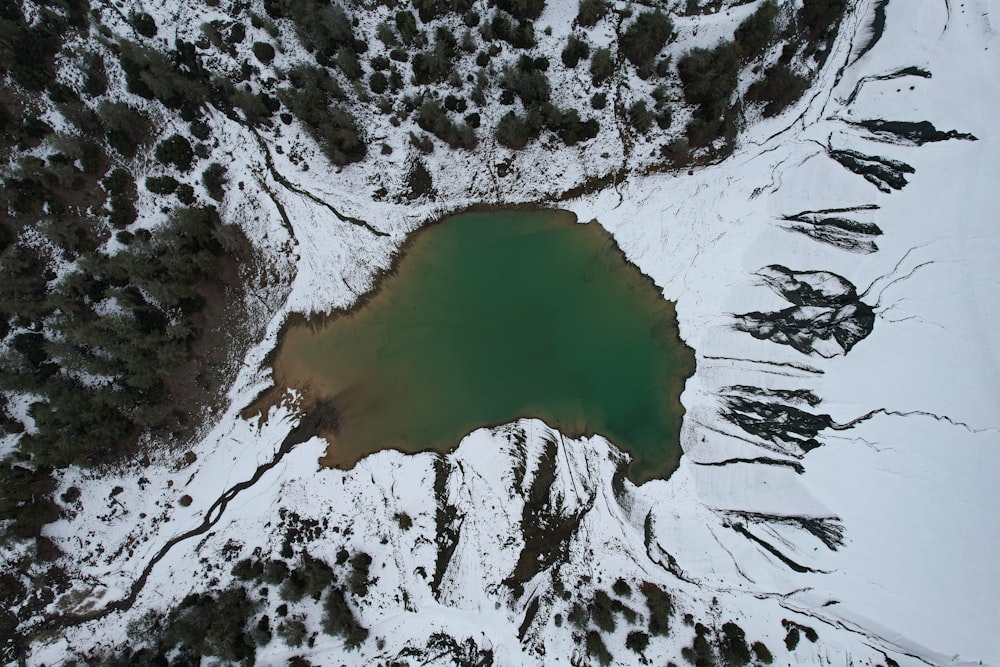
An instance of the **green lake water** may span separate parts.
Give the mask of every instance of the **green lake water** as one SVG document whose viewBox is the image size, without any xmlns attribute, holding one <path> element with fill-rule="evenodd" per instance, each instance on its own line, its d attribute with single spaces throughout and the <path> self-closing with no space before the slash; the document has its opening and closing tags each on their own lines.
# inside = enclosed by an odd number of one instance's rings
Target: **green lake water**
<svg viewBox="0 0 1000 667">
<path fill-rule="evenodd" d="M 287 328 L 274 361 L 278 385 L 306 390 L 307 400 L 321 400 L 336 411 L 338 422 L 323 463 L 347 467 L 370 453 L 389 447 L 409 452 L 452 449 L 471 430 L 535 416 L 570 436 L 599 433 L 635 457 L 628 474 L 635 481 L 668 476 L 677 466 L 682 408 L 679 399 L 685 381 L 694 371 L 694 353 L 679 339 L 674 309 L 648 278 L 626 262 L 610 235 L 596 223 L 578 224 L 572 214 L 559 211 L 505 211 L 456 215 L 414 234 L 392 274 L 381 280 L 377 292 L 355 311 Z"/>
</svg>

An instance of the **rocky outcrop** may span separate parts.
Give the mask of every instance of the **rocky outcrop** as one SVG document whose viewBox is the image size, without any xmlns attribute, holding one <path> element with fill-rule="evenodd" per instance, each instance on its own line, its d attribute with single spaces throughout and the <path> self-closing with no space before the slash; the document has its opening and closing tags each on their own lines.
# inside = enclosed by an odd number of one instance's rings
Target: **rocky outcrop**
<svg viewBox="0 0 1000 667">
<path fill-rule="evenodd" d="M 790 346 L 804 354 L 831 357 L 845 354 L 873 331 L 875 319 L 873 308 L 861 300 L 853 284 L 842 277 L 827 271 L 793 271 L 779 265 L 771 265 L 757 273 L 771 289 L 790 302 L 793 306 L 774 312 L 751 312 L 735 316 L 734 329 L 748 333 L 756 338 Z"/>
<path fill-rule="evenodd" d="M 788 223 L 787 229 L 803 234 L 820 242 L 828 244 L 843 250 L 870 255 L 878 250 L 874 237 L 882 235 L 882 229 L 874 223 L 860 221 L 843 214 L 879 209 L 878 205 L 868 205 L 863 207 L 840 208 L 811 211 L 803 211 L 795 214 L 783 216 L 782 220 Z"/>
<path fill-rule="evenodd" d="M 905 162 L 876 156 L 866 155 L 857 151 L 846 149 L 834 149 L 830 148 L 827 152 L 830 157 L 850 171 L 863 177 L 883 192 L 889 193 L 893 190 L 900 190 L 909 183 L 904 175 L 914 173 L 914 168 Z"/>
</svg>

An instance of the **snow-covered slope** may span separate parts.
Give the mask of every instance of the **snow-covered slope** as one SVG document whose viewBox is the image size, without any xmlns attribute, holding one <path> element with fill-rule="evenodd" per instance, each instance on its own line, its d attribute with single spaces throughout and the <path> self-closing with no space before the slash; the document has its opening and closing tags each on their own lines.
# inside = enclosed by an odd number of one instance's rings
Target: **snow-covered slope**
<svg viewBox="0 0 1000 667">
<path fill-rule="evenodd" d="M 500 189 L 476 180 L 471 194 L 442 193 L 437 203 L 403 207 L 366 198 L 367 166 L 333 175 L 302 171 L 276 151 L 267 170 L 255 137 L 219 117 L 217 130 L 232 151 L 232 179 L 245 181 L 259 227 L 233 198 L 228 212 L 275 248 L 293 247 L 295 278 L 286 303 L 244 365 L 224 413 L 185 461 L 166 460 L 98 482 L 75 470 L 62 483 L 86 489 L 74 516 L 49 526 L 46 534 L 75 557 L 74 592 L 50 606 L 53 614 L 81 613 L 127 598 L 128 606 L 92 622 L 59 626 L 32 646 L 31 664 L 56 664 L 73 650 L 96 655 L 123 645 L 144 614 L 179 603 L 188 593 L 226 587 L 240 558 L 298 558 L 304 551 L 334 564 L 341 550 L 371 554 L 369 591 L 351 604 L 370 637 L 353 651 L 320 630 L 322 606 L 308 599 L 294 607 L 314 640 L 294 649 L 277 639 L 258 649 L 257 664 L 284 664 L 294 655 L 318 664 L 450 664 L 458 658 L 507 665 L 588 663 L 584 628 L 571 624 L 572 606 L 623 579 L 630 592 L 614 594 L 626 609 L 602 640 L 617 664 L 676 662 L 696 638 L 699 623 L 713 631 L 732 620 L 783 664 L 999 664 L 1000 501 L 995 484 L 1000 468 L 997 269 L 1000 239 L 993 186 L 1000 175 L 1000 42 L 990 24 L 991 2 L 860 2 L 846 19 L 826 66 L 806 97 L 779 117 L 751 124 L 731 158 L 694 171 L 639 176 L 559 205 L 609 228 L 627 256 L 676 302 L 681 334 L 697 354 L 698 368 L 684 391 L 683 463 L 669 479 L 635 487 L 620 476 L 623 453 L 600 437 L 572 442 L 533 419 L 470 434 L 451 455 L 375 453 L 349 472 L 317 468 L 325 442 L 297 436 L 294 400 L 262 419 L 243 420 L 239 413 L 268 383 L 265 359 L 287 314 L 349 306 L 408 233 L 438 215 L 480 199 L 514 204 L 537 199 L 540 179 Z M 639 591 L 645 581 L 669 593 L 674 610 L 667 636 L 653 635 L 641 655 L 626 646 L 630 630 L 647 627 L 650 613 Z M 465 164 L 433 164 L 436 182 L 470 185 Z M 540 151 L 518 158 L 544 174 L 561 169 Z M 877 6 L 886 11 L 885 33 L 866 51 Z M 281 600 L 271 589 L 260 607 L 276 624 Z M 921 122 L 972 137 L 936 138 Z M 289 228 L 268 204 L 267 189 L 283 204 Z M 573 172 L 546 188 L 553 194 L 573 186 Z M 342 219 L 318 199 L 388 235 Z M 275 171 L 315 200 L 276 182 Z"/>
</svg>

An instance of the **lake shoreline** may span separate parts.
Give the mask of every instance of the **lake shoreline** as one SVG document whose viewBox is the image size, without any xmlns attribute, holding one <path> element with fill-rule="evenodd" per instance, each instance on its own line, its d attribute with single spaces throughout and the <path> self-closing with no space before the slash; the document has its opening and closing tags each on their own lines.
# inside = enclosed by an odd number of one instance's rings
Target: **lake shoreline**
<svg viewBox="0 0 1000 667">
<path fill-rule="evenodd" d="M 677 325 L 676 304 L 664 297 L 662 290 L 627 257 L 611 233 L 596 221 L 590 221 L 595 223 L 595 238 L 613 254 L 616 262 L 623 262 L 631 276 L 628 280 L 653 289 L 656 296 L 656 308 L 662 309 L 672 324 L 670 345 L 683 352 L 683 358 L 690 361 L 671 371 L 666 392 L 673 397 L 670 408 L 657 408 L 675 415 L 677 425 L 676 434 L 671 438 L 669 447 L 673 454 L 668 460 L 645 472 L 633 470 L 640 459 L 638 452 L 620 442 L 603 428 L 589 425 L 589 420 L 583 419 L 584 428 L 573 428 L 555 419 L 546 418 L 544 409 L 520 410 L 497 421 L 470 423 L 458 438 L 447 438 L 449 444 L 438 444 L 414 449 L 390 443 L 357 456 L 333 452 L 338 433 L 329 429 L 324 433 L 317 433 L 330 443 L 327 453 L 320 461 L 322 465 L 348 470 L 369 454 L 384 448 L 411 453 L 434 451 L 442 453 L 454 450 L 465 436 L 477 429 L 495 427 L 522 419 L 536 418 L 569 437 L 576 438 L 600 435 L 631 456 L 631 463 L 626 466 L 626 474 L 637 485 L 653 479 L 666 479 L 676 469 L 683 453 L 679 435 L 685 411 L 680 399 L 687 381 L 697 371 L 694 352 L 681 337 Z M 245 417 L 259 412 L 266 414 L 268 407 L 281 402 L 289 389 L 294 387 L 301 395 L 299 408 L 307 413 L 318 409 L 337 412 L 337 398 L 330 395 L 330 386 L 324 392 L 311 381 L 306 383 L 289 375 L 279 362 L 279 355 L 288 341 L 290 331 L 296 328 L 318 335 L 334 324 L 359 313 L 381 295 L 389 279 L 398 274 L 401 262 L 426 235 L 445 221 L 469 214 L 514 213 L 535 213 L 556 216 L 559 228 L 581 224 L 575 214 L 567 210 L 541 205 L 500 206 L 480 204 L 462 207 L 455 212 L 438 217 L 409 234 L 393 255 L 389 267 L 376 272 L 372 278 L 372 288 L 363 293 L 351 306 L 317 314 L 291 313 L 282 324 L 275 344 L 263 363 L 271 366 L 275 384 L 263 392 L 244 412 Z"/>
</svg>

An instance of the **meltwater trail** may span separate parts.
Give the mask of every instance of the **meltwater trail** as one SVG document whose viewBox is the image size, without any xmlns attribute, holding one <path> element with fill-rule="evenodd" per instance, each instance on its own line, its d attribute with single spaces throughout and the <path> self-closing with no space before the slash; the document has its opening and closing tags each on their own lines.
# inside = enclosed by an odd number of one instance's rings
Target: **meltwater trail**
<svg viewBox="0 0 1000 667">
<path fill-rule="evenodd" d="M 278 171 L 274 165 L 268 146 L 257 130 L 251 130 L 259 145 L 267 168 L 275 180 L 288 190 L 306 198 L 327 209 L 331 212 L 340 220 L 365 229 L 377 237 L 387 237 L 391 235 L 374 227 L 365 220 L 344 214 L 323 199 L 308 191 L 293 184 Z"/>
<path fill-rule="evenodd" d="M 272 459 L 258 467 L 253 475 L 247 480 L 234 485 L 224 492 L 206 511 L 202 522 L 196 527 L 172 538 L 151 558 L 131 587 L 128 595 L 90 613 L 58 615 L 50 617 L 41 623 L 33 634 L 79 625 L 100 619 L 114 612 L 126 611 L 132 607 L 145 585 L 153 569 L 174 547 L 180 543 L 207 532 L 219 522 L 230 502 L 241 492 L 252 487 L 269 471 L 279 464 L 282 460 L 295 446 L 307 441 L 323 428 L 329 415 L 325 410 L 315 410 L 302 417 L 298 426 L 293 428 L 282 442 Z"/>
</svg>

